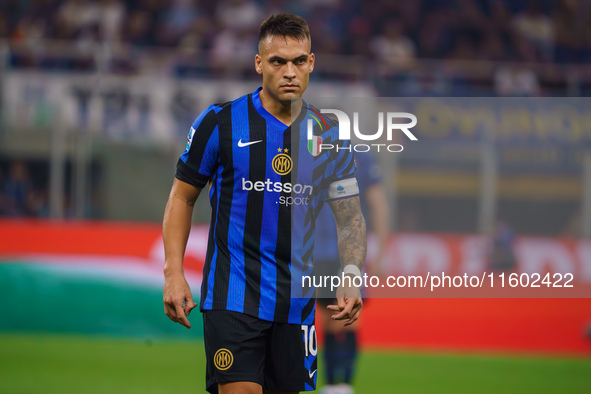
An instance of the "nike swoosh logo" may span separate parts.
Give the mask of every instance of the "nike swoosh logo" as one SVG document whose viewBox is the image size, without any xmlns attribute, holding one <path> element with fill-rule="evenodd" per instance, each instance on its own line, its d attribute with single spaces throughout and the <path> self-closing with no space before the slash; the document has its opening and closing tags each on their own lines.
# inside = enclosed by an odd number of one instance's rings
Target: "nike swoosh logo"
<svg viewBox="0 0 591 394">
<path fill-rule="evenodd" d="M 317 371 L 318 370 L 314 370 L 314 371 L 310 373 L 309 371 L 309 377 L 312 378 L 313 378 L 313 377 Z"/>
<path fill-rule="evenodd" d="M 261 142 L 262 142 L 262 140 L 247 142 L 242 143 L 241 138 L 238 143 L 238 147 L 244 147 Z"/>
</svg>

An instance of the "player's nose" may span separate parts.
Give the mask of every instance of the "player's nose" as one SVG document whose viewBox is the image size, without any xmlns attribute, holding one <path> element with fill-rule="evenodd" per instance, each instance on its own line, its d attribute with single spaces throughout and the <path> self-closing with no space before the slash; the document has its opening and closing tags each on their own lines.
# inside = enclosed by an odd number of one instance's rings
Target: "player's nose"
<svg viewBox="0 0 591 394">
<path fill-rule="evenodd" d="M 296 76 L 295 71 L 295 67 L 292 62 L 287 62 L 284 72 L 284 77 L 291 80 L 292 78 L 293 80 Z"/>
</svg>

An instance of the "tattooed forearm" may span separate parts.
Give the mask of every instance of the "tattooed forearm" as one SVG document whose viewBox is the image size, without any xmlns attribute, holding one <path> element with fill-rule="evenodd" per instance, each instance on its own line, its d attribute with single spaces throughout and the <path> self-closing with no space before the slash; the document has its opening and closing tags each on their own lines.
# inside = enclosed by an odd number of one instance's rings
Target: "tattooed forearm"
<svg viewBox="0 0 591 394">
<path fill-rule="evenodd" d="M 362 270 L 366 255 L 367 248 L 366 225 L 360 206 L 360 202 L 358 196 L 345 199 L 330 201 L 329 205 L 334 215 L 337 227 L 339 256 L 343 267 L 349 264 L 353 264 Z"/>
</svg>

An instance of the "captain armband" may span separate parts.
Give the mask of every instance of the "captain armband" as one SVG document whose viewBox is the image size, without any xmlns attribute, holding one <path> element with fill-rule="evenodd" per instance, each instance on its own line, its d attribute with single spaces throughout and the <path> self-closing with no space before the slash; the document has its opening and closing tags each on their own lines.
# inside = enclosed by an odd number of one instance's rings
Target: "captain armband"
<svg viewBox="0 0 591 394">
<path fill-rule="evenodd" d="M 359 195 L 359 190 L 357 181 L 355 177 L 350 177 L 352 178 L 347 178 L 338 180 L 333 182 L 329 185 L 328 191 L 328 195 L 327 199 L 330 200 L 352 197 L 353 196 Z"/>
</svg>

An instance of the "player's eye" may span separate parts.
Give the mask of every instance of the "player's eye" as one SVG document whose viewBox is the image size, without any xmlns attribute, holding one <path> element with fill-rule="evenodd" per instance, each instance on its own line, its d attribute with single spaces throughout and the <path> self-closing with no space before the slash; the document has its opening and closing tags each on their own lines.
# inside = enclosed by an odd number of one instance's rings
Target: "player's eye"
<svg viewBox="0 0 591 394">
<path fill-rule="evenodd" d="M 282 63 L 282 61 L 280 60 L 273 60 L 270 62 L 274 65 L 281 65 Z"/>
<path fill-rule="evenodd" d="M 296 64 L 299 64 L 300 65 L 305 63 L 306 61 L 306 59 L 304 58 L 300 58 L 296 60 Z"/>
</svg>

